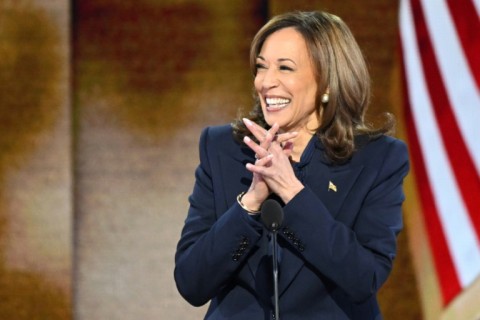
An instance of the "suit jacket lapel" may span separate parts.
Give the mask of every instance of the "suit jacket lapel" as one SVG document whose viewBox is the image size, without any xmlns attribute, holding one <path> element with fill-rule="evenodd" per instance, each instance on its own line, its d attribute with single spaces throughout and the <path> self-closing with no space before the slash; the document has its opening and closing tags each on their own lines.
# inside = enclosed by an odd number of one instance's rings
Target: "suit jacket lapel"
<svg viewBox="0 0 480 320">
<path fill-rule="evenodd" d="M 308 176 L 305 183 L 322 201 L 333 217 L 337 217 L 352 188 L 363 169 L 363 166 L 352 167 L 348 166 L 335 168 L 329 167 L 317 161 L 314 160 L 310 166 Z M 281 295 L 284 292 L 300 271 L 304 265 L 303 260 L 289 250 L 282 250 L 282 257 L 279 281 L 279 291 Z"/>
<path fill-rule="evenodd" d="M 352 167 L 348 166 L 344 168 L 342 167 L 330 169 L 327 166 L 319 176 L 308 180 L 307 184 L 323 202 L 333 217 L 337 217 L 341 208 L 363 169 L 363 166 Z"/>
</svg>

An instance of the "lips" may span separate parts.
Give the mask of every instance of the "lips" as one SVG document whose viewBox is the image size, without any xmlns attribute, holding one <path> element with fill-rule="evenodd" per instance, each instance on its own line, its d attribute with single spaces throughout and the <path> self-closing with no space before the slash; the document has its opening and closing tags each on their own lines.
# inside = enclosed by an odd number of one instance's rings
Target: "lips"
<svg viewBox="0 0 480 320">
<path fill-rule="evenodd" d="M 274 97 L 276 98 L 268 97 L 266 99 L 265 97 L 266 106 L 267 110 L 272 111 L 280 110 L 286 107 L 291 101 L 290 99 L 284 98 Z"/>
</svg>

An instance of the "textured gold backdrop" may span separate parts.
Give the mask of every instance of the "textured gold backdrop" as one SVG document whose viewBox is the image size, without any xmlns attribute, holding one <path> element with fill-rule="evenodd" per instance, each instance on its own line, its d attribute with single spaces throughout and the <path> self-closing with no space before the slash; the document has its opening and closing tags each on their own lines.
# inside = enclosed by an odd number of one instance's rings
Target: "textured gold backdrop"
<svg viewBox="0 0 480 320">
<path fill-rule="evenodd" d="M 251 77 L 248 70 L 248 53 L 250 39 L 263 20 L 260 2 L 232 1 L 110 1 L 82 1 L 77 2 L 74 8 L 74 52 L 76 139 L 75 156 L 76 208 L 76 287 L 75 314 L 81 319 L 182 319 L 201 318 L 205 311 L 188 306 L 177 293 L 173 280 L 173 260 L 175 247 L 187 209 L 187 197 L 193 187 L 193 174 L 197 159 L 197 142 L 201 128 L 208 124 L 229 122 L 235 115 L 238 107 L 248 107 L 251 102 Z"/>
<path fill-rule="evenodd" d="M 62 1 L 39 2 L 21 1 L 0 1 L 0 319 L 68 319 L 71 313 L 70 297 L 71 283 L 71 178 L 69 113 L 70 109 L 68 80 L 69 70 L 68 52 L 69 48 L 68 5 Z"/>
<path fill-rule="evenodd" d="M 0 1 L 0 319 L 147 319 L 201 319 L 206 309 L 190 307 L 177 293 L 173 279 L 173 256 L 187 208 L 187 198 L 192 188 L 197 157 L 197 146 L 200 130 L 207 125 L 223 124 L 232 120 L 239 108 L 250 109 L 252 81 L 248 64 L 249 44 L 256 31 L 271 15 L 294 9 L 323 9 L 339 15 L 350 25 L 366 55 L 374 82 L 371 114 L 390 109 L 400 117 L 402 113 L 391 107 L 392 91 L 399 85 L 393 75 L 398 66 L 396 54 L 398 1 L 369 0 L 358 1 L 220 0 L 79 0 L 70 5 L 64 0 Z M 392 276 L 380 293 L 381 305 L 387 319 L 422 319 L 406 239 L 408 229 L 400 236 L 400 252 Z"/>
</svg>

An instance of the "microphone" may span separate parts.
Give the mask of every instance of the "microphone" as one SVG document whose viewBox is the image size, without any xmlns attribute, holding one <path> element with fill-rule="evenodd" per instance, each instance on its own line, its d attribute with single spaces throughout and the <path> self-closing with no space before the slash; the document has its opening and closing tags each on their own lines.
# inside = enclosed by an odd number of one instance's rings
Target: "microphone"
<svg viewBox="0 0 480 320">
<path fill-rule="evenodd" d="M 281 226 L 283 222 L 284 212 L 283 214 L 283 209 L 279 203 L 275 200 L 271 199 L 267 199 L 262 205 L 261 210 L 261 218 L 264 224 L 269 231 L 274 232 L 278 231 Z"/>
<path fill-rule="evenodd" d="M 279 304 L 278 281 L 278 265 L 277 252 L 278 248 L 277 241 L 277 232 L 282 225 L 284 216 L 283 209 L 279 203 L 275 200 L 271 199 L 267 199 L 262 205 L 261 210 L 261 218 L 266 228 L 272 233 L 273 245 L 272 251 L 273 251 L 272 257 L 273 263 L 273 275 L 274 293 L 274 297 L 275 319 L 278 320 L 280 319 L 279 314 Z"/>
</svg>

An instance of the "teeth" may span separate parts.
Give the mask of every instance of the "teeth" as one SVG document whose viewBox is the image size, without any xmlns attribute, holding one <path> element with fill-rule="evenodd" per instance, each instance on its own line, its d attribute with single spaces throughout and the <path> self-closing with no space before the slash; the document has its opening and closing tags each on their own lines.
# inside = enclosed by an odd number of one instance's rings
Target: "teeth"
<svg viewBox="0 0 480 320">
<path fill-rule="evenodd" d="M 269 105 L 279 105 L 288 104 L 290 101 L 290 99 L 282 98 L 266 98 L 266 103 Z"/>
</svg>

